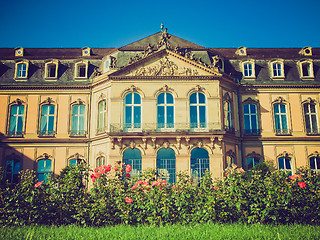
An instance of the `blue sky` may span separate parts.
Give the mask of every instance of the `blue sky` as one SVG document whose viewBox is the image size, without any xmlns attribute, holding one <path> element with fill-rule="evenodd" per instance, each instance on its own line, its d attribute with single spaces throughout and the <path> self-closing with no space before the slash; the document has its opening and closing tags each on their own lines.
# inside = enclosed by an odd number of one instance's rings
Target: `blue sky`
<svg viewBox="0 0 320 240">
<path fill-rule="evenodd" d="M 168 1 L 141 1 L 93 0 L 84 2 L 71 0 L 42 1 L 28 0 L 8 1 L 1 3 L 0 26 L 0 47 L 36 47 L 40 48 L 61 47 L 71 47 L 80 48 L 85 46 L 92 47 L 120 47 L 160 31 L 160 25 L 162 21 L 169 33 L 206 47 L 237 47 L 241 46 L 252 47 L 302 47 L 307 46 L 320 47 L 320 0 L 291 1 L 287 0 L 249 1 L 220 0 Z"/>
</svg>

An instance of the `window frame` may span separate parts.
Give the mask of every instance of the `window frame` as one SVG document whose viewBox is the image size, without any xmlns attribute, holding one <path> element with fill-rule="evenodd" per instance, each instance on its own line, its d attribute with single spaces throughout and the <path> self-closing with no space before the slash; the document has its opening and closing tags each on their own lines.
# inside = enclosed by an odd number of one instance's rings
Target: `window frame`
<svg viewBox="0 0 320 240">
<path fill-rule="evenodd" d="M 170 132 L 175 131 L 175 101 L 174 96 L 172 93 L 168 92 L 162 92 L 158 94 L 157 99 L 157 131 L 164 132 Z M 164 123 L 159 123 L 159 107 L 163 107 L 164 111 L 163 113 Z M 168 123 L 168 108 L 171 107 L 172 107 L 173 110 L 172 123 Z M 170 94 L 173 100 L 173 103 L 168 103 L 167 98 L 167 94 Z M 161 95 L 164 94 L 164 102 L 162 103 L 158 103 L 160 95 Z M 161 124 L 163 124 L 163 127 L 161 127 Z"/>
<path fill-rule="evenodd" d="M 318 113 L 317 106 L 318 105 L 317 102 L 309 97 L 306 101 L 302 102 L 302 108 L 304 125 L 305 131 L 307 135 L 316 135 L 320 134 L 319 127 Z M 312 116 L 315 116 L 316 123 L 316 127 L 314 129 L 312 121 Z M 308 130 L 307 125 L 307 115 L 309 116 L 309 123 L 311 127 L 312 128 Z M 312 113 L 310 108 L 311 106 L 312 105 L 313 105 L 316 112 Z M 307 105 L 308 103 L 308 108 L 309 112 L 307 113 L 305 111 L 305 105 Z"/>
<path fill-rule="evenodd" d="M 249 98 L 242 102 L 242 110 L 243 128 L 243 134 L 248 136 L 253 135 L 259 135 L 261 134 L 260 123 L 260 115 L 259 102 L 258 100 L 254 100 L 249 97 Z M 251 116 L 254 116 L 252 115 L 256 115 L 256 123 L 257 129 L 253 129 L 252 126 L 252 120 Z M 250 124 L 249 122 L 250 128 L 248 132 L 246 128 L 246 120 L 245 116 L 248 115 L 250 120 Z M 254 114 L 251 113 L 251 110 L 250 105 L 254 105 L 256 110 L 256 113 Z M 249 112 L 247 115 L 244 110 L 245 105 L 249 105 Z"/>
<path fill-rule="evenodd" d="M 22 100 L 20 99 L 16 99 L 15 101 L 11 102 L 8 106 L 7 131 L 7 136 L 10 137 L 23 137 L 25 134 L 25 125 L 26 117 L 27 107 L 26 103 Z M 24 113 L 20 115 L 18 112 L 17 115 L 18 118 L 22 116 L 22 127 L 21 131 L 15 131 L 15 134 L 11 134 L 10 128 L 11 128 L 12 111 L 12 107 L 14 107 L 15 106 L 22 106 L 24 107 L 23 112 Z M 16 125 L 15 129 L 16 129 L 19 121 L 16 121 Z M 20 132 L 22 133 L 20 134 L 16 134 Z"/>
<path fill-rule="evenodd" d="M 135 91 L 132 92 L 129 92 L 124 95 L 123 100 L 123 107 L 124 115 L 123 128 L 124 132 L 142 132 L 142 115 L 143 117 L 142 110 L 142 95 Z M 140 118 L 139 116 L 140 122 L 135 122 L 135 110 L 138 108 L 140 108 Z M 130 107 L 131 116 L 130 117 L 130 123 L 125 121 L 127 121 L 127 108 L 128 108 Z M 140 99 L 140 103 L 135 103 L 135 94 L 137 94 L 138 95 Z M 132 94 L 131 99 L 131 103 L 126 103 L 127 97 L 127 96 L 131 94 Z"/>
<path fill-rule="evenodd" d="M 318 173 L 320 172 L 320 156 L 319 152 L 315 151 L 315 152 L 309 155 L 308 158 L 308 162 L 307 164 L 310 169 L 315 172 Z M 313 169 L 311 165 L 311 159 L 314 158 L 315 168 Z"/>
<path fill-rule="evenodd" d="M 235 132 L 233 120 L 234 116 L 233 111 L 233 102 L 228 92 L 224 95 L 223 102 L 223 129 L 228 132 L 234 133 Z"/>
<path fill-rule="evenodd" d="M 85 102 L 80 99 L 78 99 L 78 100 L 72 103 L 70 107 L 70 126 L 69 133 L 71 137 L 85 137 L 87 132 L 86 130 L 87 128 L 87 108 Z M 77 130 L 73 130 L 74 124 L 74 113 L 73 109 L 77 106 L 83 106 L 84 108 L 84 113 L 82 114 L 80 110 L 78 110 L 78 114 L 75 116 L 78 116 L 78 124 Z M 80 119 L 79 118 L 82 116 L 83 118 L 83 130 L 79 130 L 80 123 Z"/>
<path fill-rule="evenodd" d="M 292 135 L 292 131 L 290 113 L 290 109 L 289 104 L 284 98 L 280 97 L 279 97 L 274 101 L 272 103 L 272 111 L 273 117 L 274 131 L 276 135 Z M 286 116 L 286 121 L 287 129 L 284 129 L 283 120 L 281 116 Z M 284 105 L 285 107 L 285 113 L 281 113 L 281 105 Z M 279 113 L 276 113 L 275 110 L 275 105 L 279 105 Z M 277 127 L 277 121 L 276 123 L 277 117 L 275 116 L 278 116 L 280 128 L 278 130 Z"/>
<path fill-rule="evenodd" d="M 39 175 L 41 174 L 45 174 L 43 175 L 48 174 L 49 176 L 49 178 L 51 178 L 54 172 L 54 166 L 55 162 L 52 156 L 46 153 L 43 153 L 42 155 L 36 158 L 36 162 L 37 172 L 36 170 L 37 174 L 38 182 L 40 182 Z M 51 166 L 50 171 L 43 171 L 39 172 L 39 162 L 43 160 L 47 160 L 50 161 Z M 43 180 L 44 183 L 48 182 L 46 181 L 48 180 Z"/>
<path fill-rule="evenodd" d="M 56 133 L 56 129 L 57 113 L 57 109 L 58 107 L 54 100 L 53 100 L 49 97 L 39 105 L 39 113 L 38 132 L 38 136 L 41 137 L 55 137 Z M 45 115 L 48 117 L 47 124 L 48 122 L 47 129 L 48 129 L 50 117 L 54 116 L 52 129 L 54 130 L 50 131 L 48 130 L 44 131 L 40 128 L 42 127 L 43 109 L 44 106 L 53 106 L 54 108 L 54 113 L 49 114 Z M 49 108 L 48 110 L 50 110 Z"/>
<path fill-rule="evenodd" d="M 225 159 L 225 164 L 226 168 L 225 166 L 226 170 L 227 168 L 231 168 L 232 167 L 232 163 L 233 164 L 237 165 L 237 161 L 236 154 L 232 151 L 234 150 L 228 150 L 230 151 L 226 152 Z"/>
<path fill-rule="evenodd" d="M 256 78 L 255 73 L 255 61 L 252 59 L 248 60 L 247 60 L 241 63 L 243 76 L 244 79 L 252 79 Z M 251 68 L 251 73 L 250 75 L 246 75 L 246 73 L 248 70 L 246 68 L 247 65 L 251 65 L 252 69 Z"/>
<path fill-rule="evenodd" d="M 313 61 L 310 59 L 305 59 L 301 60 L 297 63 L 299 71 L 300 77 L 300 78 L 304 80 L 311 80 L 315 77 L 314 76 Z M 308 65 L 308 75 L 305 75 L 304 72 L 304 66 L 307 65 Z"/>
<path fill-rule="evenodd" d="M 21 60 L 17 62 L 16 61 L 15 68 L 15 80 L 21 80 L 26 81 L 28 79 L 29 65 L 29 61 L 27 60 Z M 19 65 L 25 65 L 25 70 L 21 70 L 19 69 Z M 24 75 L 21 75 L 21 72 L 24 72 Z"/>
<path fill-rule="evenodd" d="M 204 132 L 208 131 L 208 104 L 207 97 L 205 93 L 201 91 L 193 91 L 195 92 L 191 92 L 189 96 L 189 117 L 190 131 L 193 132 Z M 192 107 L 196 107 L 197 121 L 198 122 L 191 122 L 192 119 L 191 118 L 192 111 L 191 110 Z M 205 113 L 204 112 L 205 122 L 201 122 L 201 118 L 203 118 L 203 116 L 201 117 L 200 107 L 204 107 Z M 196 103 L 191 103 L 191 98 L 193 94 L 196 94 Z M 200 94 L 204 96 L 205 103 L 200 103 L 199 98 L 200 100 Z"/>
<path fill-rule="evenodd" d="M 254 151 L 251 153 L 246 155 L 246 167 L 248 171 L 252 170 L 256 165 L 263 162 L 263 157 L 259 154 Z M 249 168 L 248 161 L 249 159 L 253 159 L 253 164 L 252 168 Z M 258 160 L 257 163 L 255 163 L 256 161 L 255 162 L 256 158 Z"/>
<path fill-rule="evenodd" d="M 12 184 L 16 184 L 18 183 L 20 179 L 19 178 L 19 173 L 22 168 L 22 157 L 19 156 L 13 153 L 12 154 L 5 157 L 5 179 L 10 181 L 8 182 Z M 12 164 L 11 165 L 11 171 L 8 173 L 8 167 L 7 169 L 8 163 L 10 160 Z M 19 163 L 19 171 L 15 173 L 15 169 L 16 163 Z M 8 175 L 9 173 L 10 175 L 10 179 L 8 179 Z M 15 182 L 14 180 L 16 179 L 17 181 Z"/>
<path fill-rule="evenodd" d="M 193 177 L 195 182 L 200 182 L 200 179 L 202 179 L 204 175 L 207 170 L 210 171 L 210 159 L 208 150 L 203 147 L 194 147 L 190 152 L 190 176 L 192 176 Z M 198 154 L 206 154 L 206 157 L 198 157 L 197 158 Z M 207 166 L 207 168 L 205 167 L 202 166 Z M 198 171 L 198 173 L 195 172 Z M 199 150 L 202 149 L 204 150 Z M 194 152 L 197 151 L 199 152 Z"/>
<path fill-rule="evenodd" d="M 173 148 L 169 147 L 163 147 L 159 149 L 158 148 L 156 159 L 156 166 L 159 173 L 161 174 L 161 170 L 167 170 L 168 174 L 167 177 L 161 177 L 161 179 L 163 179 L 167 180 L 167 183 L 172 184 L 174 184 L 176 181 L 176 174 L 177 166 L 176 153 Z M 160 155 L 162 151 L 170 151 L 171 149 L 170 156 L 173 152 L 174 156 L 174 158 L 165 158 Z M 171 164 L 174 163 L 174 171 L 170 171 L 171 168 L 172 170 L 172 166 L 169 164 Z M 165 168 L 159 168 L 159 167 L 161 164 L 165 166 Z M 167 153 L 169 152 L 165 153 L 163 154 L 169 154 Z"/>
<path fill-rule="evenodd" d="M 269 62 L 270 74 L 273 79 L 275 79 L 280 80 L 285 78 L 284 65 L 284 60 L 282 59 L 277 59 Z M 276 69 L 274 68 L 275 64 L 280 64 L 279 65 L 280 67 L 281 65 L 281 69 L 277 67 Z M 277 73 L 275 76 L 275 70 Z M 278 71 L 282 71 L 280 73 L 282 74 L 278 74 L 280 72 Z M 277 65 L 275 65 L 277 66 L 279 66 Z"/>
<path fill-rule="evenodd" d="M 277 159 L 277 165 L 279 170 L 281 170 L 289 172 L 290 175 L 292 175 L 294 170 L 294 164 L 293 166 L 294 162 L 293 155 L 286 152 L 284 152 L 279 155 L 278 155 L 276 159 Z M 283 158 L 284 160 L 283 164 L 284 168 L 280 168 L 280 161 L 278 160 Z M 287 159 L 289 159 L 289 162 L 291 169 L 287 169 L 286 162 Z"/>
<path fill-rule="evenodd" d="M 47 80 L 57 80 L 58 78 L 58 70 L 59 64 L 58 60 L 51 60 L 45 63 L 45 77 L 43 77 Z M 50 66 L 53 66 L 51 65 L 55 65 L 55 69 L 54 76 L 52 77 L 50 76 L 51 70 L 50 71 Z"/>
<path fill-rule="evenodd" d="M 75 65 L 74 76 L 75 80 L 83 80 L 88 79 L 88 68 L 89 62 L 85 60 L 82 60 L 75 63 Z M 80 76 L 80 67 L 83 66 L 85 67 L 85 72 L 84 76 Z"/>
</svg>

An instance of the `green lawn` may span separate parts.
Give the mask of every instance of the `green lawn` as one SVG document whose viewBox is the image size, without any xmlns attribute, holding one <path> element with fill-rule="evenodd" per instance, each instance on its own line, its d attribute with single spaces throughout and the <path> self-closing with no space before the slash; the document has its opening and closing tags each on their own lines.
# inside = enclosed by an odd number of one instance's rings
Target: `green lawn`
<svg viewBox="0 0 320 240">
<path fill-rule="evenodd" d="M 106 239 L 110 240 L 119 239 L 167 239 L 173 239 L 177 240 L 184 239 L 266 239 L 320 239 L 320 226 L 296 225 L 263 225 L 255 224 L 251 225 L 235 224 L 201 224 L 197 225 L 188 225 L 184 226 L 178 225 L 162 226 L 158 227 L 148 226 L 131 226 L 121 225 L 98 228 L 92 227 L 64 226 L 66 227 L 35 226 L 19 227 L 0 227 L 0 239 L 10 239 L 14 240 L 23 239 L 27 240 L 34 239 L 61 239 L 65 240 L 72 239 L 82 240 L 99 239 Z"/>
</svg>

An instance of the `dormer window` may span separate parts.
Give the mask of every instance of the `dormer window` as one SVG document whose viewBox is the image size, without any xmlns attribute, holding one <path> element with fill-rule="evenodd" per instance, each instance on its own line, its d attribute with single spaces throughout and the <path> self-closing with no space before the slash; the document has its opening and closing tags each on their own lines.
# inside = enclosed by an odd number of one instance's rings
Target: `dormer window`
<svg viewBox="0 0 320 240">
<path fill-rule="evenodd" d="M 45 78 L 48 79 L 57 79 L 58 75 L 58 62 L 57 60 L 53 60 L 48 62 L 45 64 Z"/>
<path fill-rule="evenodd" d="M 86 79 L 87 77 L 88 66 L 88 62 L 86 61 L 80 61 L 75 64 L 75 78 L 78 79 Z"/>
<path fill-rule="evenodd" d="M 89 47 L 86 47 L 82 48 L 82 56 L 90 56 L 91 50 Z"/>
<path fill-rule="evenodd" d="M 15 56 L 18 57 L 22 57 L 24 54 L 24 49 L 20 47 L 19 47 L 15 49 Z"/>
<path fill-rule="evenodd" d="M 311 78 L 315 77 L 314 76 L 313 69 L 313 63 L 311 59 L 306 59 L 308 60 L 305 60 L 298 62 L 298 67 L 300 71 L 300 75 L 302 79 Z"/>
<path fill-rule="evenodd" d="M 239 56 L 247 56 L 247 54 L 246 47 L 240 47 L 236 50 L 235 54 Z"/>
<path fill-rule="evenodd" d="M 26 79 L 28 75 L 28 70 L 29 62 L 26 60 L 24 60 L 16 63 L 15 76 L 16 79 Z"/>
<path fill-rule="evenodd" d="M 246 61 L 242 63 L 242 67 L 243 75 L 244 78 L 255 78 L 255 68 L 254 61 L 252 60 L 248 61 Z"/>
<path fill-rule="evenodd" d="M 284 78 L 284 65 L 283 60 L 279 59 L 280 60 L 277 60 L 270 62 L 271 74 L 273 78 Z"/>
</svg>

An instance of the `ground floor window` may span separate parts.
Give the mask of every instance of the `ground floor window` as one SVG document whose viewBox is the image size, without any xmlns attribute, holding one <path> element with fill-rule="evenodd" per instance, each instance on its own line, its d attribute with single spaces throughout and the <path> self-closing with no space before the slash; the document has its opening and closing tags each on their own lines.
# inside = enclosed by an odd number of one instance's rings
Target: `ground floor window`
<svg viewBox="0 0 320 240">
<path fill-rule="evenodd" d="M 192 176 L 194 180 L 199 182 L 200 180 L 204 175 L 207 170 L 209 170 L 209 155 L 207 151 L 203 148 L 196 148 L 191 151 L 191 176 Z"/>
<path fill-rule="evenodd" d="M 124 151 L 123 156 L 123 163 L 127 165 L 131 165 L 132 169 L 131 173 L 130 173 L 132 177 L 139 177 L 141 173 L 142 167 L 142 161 L 141 152 L 139 149 L 135 148 L 131 148 Z"/>
<path fill-rule="evenodd" d="M 175 183 L 176 175 L 176 159 L 174 150 L 170 148 L 161 148 L 157 153 L 157 168 L 159 172 L 162 176 L 162 180 L 163 179 L 167 180 L 167 182 L 172 184 Z"/>
</svg>

